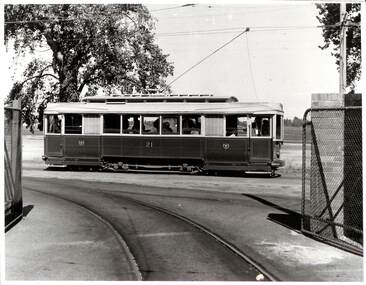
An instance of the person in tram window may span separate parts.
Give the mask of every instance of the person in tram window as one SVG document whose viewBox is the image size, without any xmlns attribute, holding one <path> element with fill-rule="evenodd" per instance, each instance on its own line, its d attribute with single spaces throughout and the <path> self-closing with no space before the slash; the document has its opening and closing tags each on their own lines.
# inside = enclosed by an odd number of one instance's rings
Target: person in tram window
<svg viewBox="0 0 366 285">
<path fill-rule="evenodd" d="M 189 123 L 190 134 L 199 134 L 198 124 L 196 119 L 191 119 L 190 118 Z"/>
<path fill-rule="evenodd" d="M 262 136 L 269 136 L 270 134 L 269 121 L 267 118 L 265 121 L 264 119 L 262 123 L 262 127 L 261 132 Z"/>
<path fill-rule="evenodd" d="M 153 122 L 153 128 L 155 129 L 151 129 L 150 132 L 154 134 L 159 134 L 159 118 L 157 119 Z"/>
<path fill-rule="evenodd" d="M 132 133 L 139 133 L 140 127 L 140 123 L 138 119 L 138 117 L 134 117 L 133 120 L 134 118 L 134 122 L 132 128 Z"/>
<path fill-rule="evenodd" d="M 191 132 L 191 123 L 192 125 L 191 119 L 187 118 L 188 117 L 183 117 L 182 126 L 183 134 L 190 134 Z"/>
<path fill-rule="evenodd" d="M 61 129 L 60 122 L 60 121 L 56 115 L 54 115 L 49 117 L 50 123 L 49 121 L 50 129 L 50 133 L 59 133 Z"/>
<path fill-rule="evenodd" d="M 252 124 L 252 135 L 257 136 L 262 136 L 261 130 L 262 128 L 261 129 L 262 123 L 262 118 L 260 117 L 256 117 L 253 123 Z"/>
<path fill-rule="evenodd" d="M 165 134 L 169 133 L 173 133 L 173 131 L 171 127 L 170 128 L 170 123 L 168 122 L 164 122 L 162 128 L 163 126 L 163 133 Z"/>
</svg>

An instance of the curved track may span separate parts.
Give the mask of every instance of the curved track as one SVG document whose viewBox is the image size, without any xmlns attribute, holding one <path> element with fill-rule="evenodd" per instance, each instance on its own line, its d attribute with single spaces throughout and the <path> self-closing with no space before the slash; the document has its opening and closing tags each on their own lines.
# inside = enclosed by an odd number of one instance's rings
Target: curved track
<svg viewBox="0 0 366 285">
<path fill-rule="evenodd" d="M 132 254 L 131 259 L 132 263 L 136 260 L 140 271 L 142 280 L 157 280 L 161 281 L 168 280 L 178 281 L 182 280 L 219 281 L 254 281 L 259 276 L 263 275 L 264 280 L 277 280 L 277 278 L 243 252 L 227 241 L 204 226 L 186 217 L 174 212 L 152 204 L 147 201 L 148 197 L 140 196 L 138 200 L 119 193 L 118 195 L 110 191 L 103 190 L 97 191 L 78 186 L 68 189 L 63 185 L 55 183 L 51 186 L 47 183 L 38 187 L 27 187 L 27 189 L 58 197 L 77 204 L 103 220 L 117 234 L 124 240 Z M 124 246 L 123 240 L 120 245 Z"/>
</svg>

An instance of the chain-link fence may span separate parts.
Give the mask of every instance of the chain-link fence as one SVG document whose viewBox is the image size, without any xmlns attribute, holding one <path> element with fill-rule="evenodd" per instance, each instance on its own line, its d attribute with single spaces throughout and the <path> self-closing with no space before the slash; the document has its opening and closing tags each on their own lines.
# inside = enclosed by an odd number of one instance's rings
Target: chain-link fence
<svg viewBox="0 0 366 285">
<path fill-rule="evenodd" d="M 21 181 L 22 173 L 22 153 L 21 130 L 21 112 L 19 102 L 13 102 L 13 107 L 5 107 L 4 112 L 4 180 L 5 224 L 6 230 L 17 220 L 22 217 L 22 185 Z"/>
<path fill-rule="evenodd" d="M 362 255 L 363 247 L 363 211 L 362 166 L 362 107 L 346 107 L 344 108 L 315 108 L 307 110 L 304 115 L 303 140 L 303 170 L 302 185 L 303 189 L 302 202 L 302 231 L 315 237 Z M 307 137 L 310 131 L 310 147 L 306 148 Z"/>
</svg>

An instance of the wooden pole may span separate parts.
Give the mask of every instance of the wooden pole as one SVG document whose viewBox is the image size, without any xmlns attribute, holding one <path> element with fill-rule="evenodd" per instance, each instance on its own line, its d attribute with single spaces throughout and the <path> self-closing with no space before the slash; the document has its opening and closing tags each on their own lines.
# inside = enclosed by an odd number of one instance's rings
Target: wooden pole
<svg viewBox="0 0 366 285">
<path fill-rule="evenodd" d="M 347 53 L 346 46 L 346 28 L 345 26 L 346 22 L 345 18 L 346 12 L 346 3 L 340 3 L 340 23 L 341 27 L 340 34 L 340 72 L 339 91 L 340 95 L 344 100 L 344 95 L 346 92 L 347 83 L 346 78 L 346 66 L 347 62 L 346 57 L 347 56 L 346 51 Z"/>
</svg>

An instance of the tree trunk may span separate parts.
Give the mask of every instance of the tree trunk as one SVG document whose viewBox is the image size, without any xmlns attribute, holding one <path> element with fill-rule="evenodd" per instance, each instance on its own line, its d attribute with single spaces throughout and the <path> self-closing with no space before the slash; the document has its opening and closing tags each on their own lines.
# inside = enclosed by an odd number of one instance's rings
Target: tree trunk
<svg viewBox="0 0 366 285">
<path fill-rule="evenodd" d="M 77 71 L 73 70 L 71 70 L 65 73 L 59 74 L 60 82 L 59 102 L 75 102 L 79 101 L 79 95 L 77 83 Z"/>
</svg>

